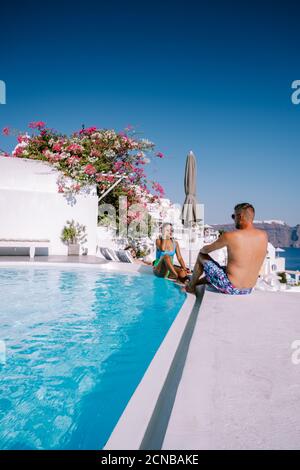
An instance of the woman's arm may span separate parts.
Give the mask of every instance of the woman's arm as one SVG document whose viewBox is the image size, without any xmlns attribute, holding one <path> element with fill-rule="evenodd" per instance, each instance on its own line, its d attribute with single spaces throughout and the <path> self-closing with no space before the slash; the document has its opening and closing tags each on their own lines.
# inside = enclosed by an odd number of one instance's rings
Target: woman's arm
<svg viewBox="0 0 300 470">
<path fill-rule="evenodd" d="M 161 239 L 157 238 L 159 239 L 156 239 L 156 248 L 160 250 L 161 250 Z"/>
<path fill-rule="evenodd" d="M 167 245 L 167 239 L 160 239 L 160 238 L 156 240 L 156 246 L 159 250 L 164 251 L 166 251 Z"/>
<path fill-rule="evenodd" d="M 186 266 L 181 254 L 179 245 L 177 241 L 176 242 L 176 254 L 178 261 L 179 262 L 181 267 L 185 270 L 187 270 Z"/>
</svg>

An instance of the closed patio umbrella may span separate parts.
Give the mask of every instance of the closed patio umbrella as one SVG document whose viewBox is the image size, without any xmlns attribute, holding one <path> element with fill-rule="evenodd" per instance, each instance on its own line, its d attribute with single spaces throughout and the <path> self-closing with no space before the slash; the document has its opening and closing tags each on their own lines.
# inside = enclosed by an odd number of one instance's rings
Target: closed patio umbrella
<svg viewBox="0 0 300 470">
<path fill-rule="evenodd" d="M 185 175 L 184 184 L 186 197 L 184 203 L 182 211 L 182 220 L 184 227 L 189 228 L 189 268 L 191 268 L 191 250 L 190 245 L 191 231 L 192 225 L 200 220 L 197 201 L 196 196 L 196 177 L 197 173 L 196 164 L 196 159 L 194 154 L 191 150 L 186 158 Z"/>
</svg>

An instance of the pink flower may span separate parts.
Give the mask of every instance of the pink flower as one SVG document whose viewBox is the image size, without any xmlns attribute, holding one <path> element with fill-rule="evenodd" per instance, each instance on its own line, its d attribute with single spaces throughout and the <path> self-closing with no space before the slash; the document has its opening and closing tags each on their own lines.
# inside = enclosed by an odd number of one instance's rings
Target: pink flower
<svg viewBox="0 0 300 470">
<path fill-rule="evenodd" d="M 111 175 L 110 175 L 106 177 L 106 180 L 109 182 L 113 182 L 115 179 L 115 177 Z"/>
<path fill-rule="evenodd" d="M 71 157 L 67 158 L 67 162 L 69 165 L 73 165 L 79 162 L 80 162 L 81 158 L 75 155 L 73 156 L 69 156 Z"/>
<path fill-rule="evenodd" d="M 58 192 L 60 193 L 64 193 L 64 189 L 62 185 L 58 185 Z"/>
<path fill-rule="evenodd" d="M 94 133 L 97 129 L 97 127 L 93 126 L 94 127 L 90 127 L 85 129 L 80 130 L 79 133 L 80 135 L 84 134 L 89 135 Z"/>
<path fill-rule="evenodd" d="M 123 165 L 123 162 L 119 161 L 118 161 L 116 162 L 115 162 L 113 167 L 114 171 L 118 172 L 122 169 Z"/>
<path fill-rule="evenodd" d="M 79 153 L 83 151 L 83 147 L 80 145 L 76 144 L 72 144 L 68 146 L 67 149 L 68 152 L 79 152 Z"/>
<path fill-rule="evenodd" d="M 101 156 L 101 152 L 95 149 L 93 149 L 90 154 L 91 157 L 94 157 L 99 158 Z"/>
<path fill-rule="evenodd" d="M 28 143 L 30 139 L 31 138 L 27 135 L 18 135 L 17 139 L 19 143 L 24 143 L 22 142 Z"/>
<path fill-rule="evenodd" d="M 164 190 L 160 184 L 156 182 L 153 182 L 152 184 L 152 188 L 158 193 L 159 193 L 160 196 L 163 196 L 165 194 Z"/>
<path fill-rule="evenodd" d="M 60 152 L 62 148 L 62 145 L 59 143 L 55 143 L 53 146 L 53 150 L 57 152 Z"/>
<path fill-rule="evenodd" d="M 96 178 L 96 182 L 99 182 L 104 181 L 105 178 L 104 178 L 102 174 L 97 174 L 95 180 Z"/>
<path fill-rule="evenodd" d="M 43 154 L 45 158 L 51 158 L 53 156 L 52 151 L 51 153 L 49 149 L 45 149 L 42 151 L 42 155 Z"/>
<path fill-rule="evenodd" d="M 164 156 L 164 154 L 160 152 L 156 153 L 156 156 L 159 158 L 163 158 Z"/>
<path fill-rule="evenodd" d="M 21 157 L 23 154 L 23 150 L 25 149 L 21 146 L 17 146 L 13 152 L 13 156 L 16 157 Z"/>
<path fill-rule="evenodd" d="M 42 121 L 38 121 L 34 122 L 30 122 L 28 126 L 30 128 L 34 129 L 38 129 L 40 130 L 45 127 L 46 124 Z"/>
<path fill-rule="evenodd" d="M 3 135 L 8 136 L 10 135 L 10 128 L 8 127 L 4 127 L 2 131 Z"/>
<path fill-rule="evenodd" d="M 145 174 L 143 169 L 141 168 L 135 167 L 134 166 L 133 171 L 137 176 L 138 178 L 142 178 L 145 177 Z"/>
<path fill-rule="evenodd" d="M 95 174 L 97 170 L 96 169 L 93 165 L 89 164 L 85 167 L 85 168 L 84 172 L 88 175 L 92 176 L 93 175 Z"/>
</svg>

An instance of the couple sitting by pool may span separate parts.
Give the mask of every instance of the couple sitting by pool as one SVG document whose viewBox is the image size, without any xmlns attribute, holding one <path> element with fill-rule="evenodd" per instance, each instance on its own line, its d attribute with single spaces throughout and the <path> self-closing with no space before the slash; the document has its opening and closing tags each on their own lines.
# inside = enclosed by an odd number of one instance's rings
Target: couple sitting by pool
<svg viewBox="0 0 300 470">
<path fill-rule="evenodd" d="M 172 238 L 172 224 L 163 224 L 161 237 L 156 241 L 157 255 L 153 265 L 154 274 L 160 277 L 168 277 L 186 283 L 186 291 L 193 294 L 197 285 L 210 284 L 218 291 L 226 294 L 237 295 L 250 294 L 256 283 L 260 269 L 266 256 L 268 239 L 266 232 L 254 227 L 253 223 L 255 212 L 254 207 L 248 203 L 242 203 L 235 206 L 232 217 L 235 223 L 236 230 L 222 234 L 214 243 L 204 246 L 199 252 L 192 276 L 188 278 L 188 270 L 181 255 L 178 243 Z M 226 266 L 220 266 L 208 253 L 227 247 L 228 261 Z M 174 266 L 173 259 L 175 252 L 180 266 Z"/>
</svg>

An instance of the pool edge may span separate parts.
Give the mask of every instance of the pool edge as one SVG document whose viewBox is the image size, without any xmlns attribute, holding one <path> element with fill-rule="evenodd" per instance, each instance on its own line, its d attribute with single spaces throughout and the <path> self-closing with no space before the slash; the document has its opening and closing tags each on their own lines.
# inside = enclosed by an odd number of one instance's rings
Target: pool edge
<svg viewBox="0 0 300 470">
<path fill-rule="evenodd" d="M 134 263 L 126 263 L 109 261 L 102 263 L 77 262 L 39 261 L 6 261 L 8 260 L 2 261 L 0 259 L 0 268 L 15 267 L 33 267 L 37 268 L 42 267 L 55 267 L 73 269 L 73 268 L 84 269 L 93 269 L 102 271 L 104 270 L 128 273 L 152 273 L 152 267 L 146 265 Z"/>
<path fill-rule="evenodd" d="M 105 445 L 102 450 L 140 450 L 161 449 L 166 430 L 185 362 L 187 352 L 199 311 L 204 292 L 203 288 L 198 288 L 197 297 L 188 293 L 187 297 L 155 355 L 118 421 Z"/>
</svg>

